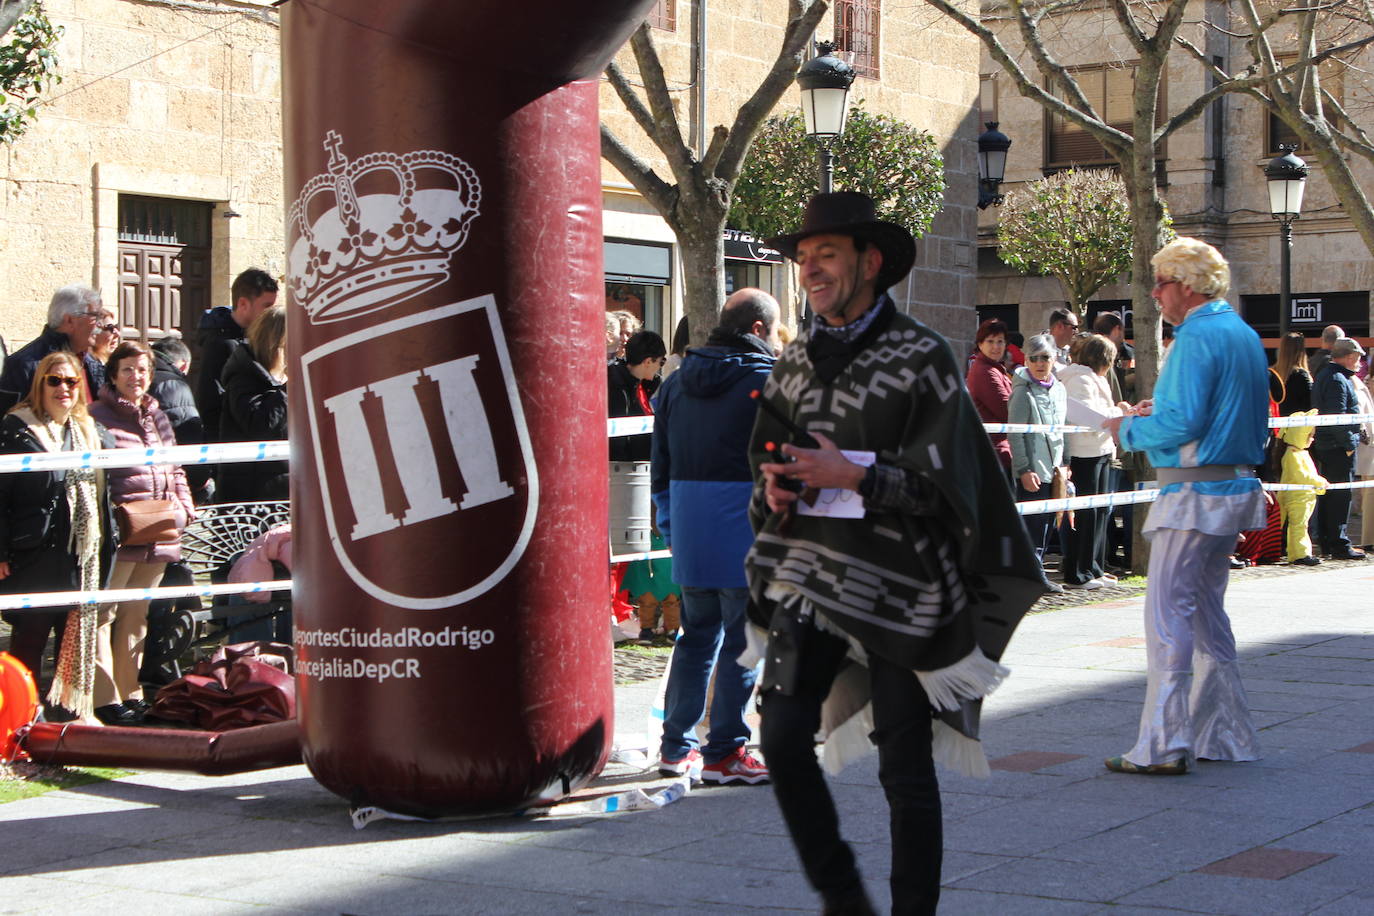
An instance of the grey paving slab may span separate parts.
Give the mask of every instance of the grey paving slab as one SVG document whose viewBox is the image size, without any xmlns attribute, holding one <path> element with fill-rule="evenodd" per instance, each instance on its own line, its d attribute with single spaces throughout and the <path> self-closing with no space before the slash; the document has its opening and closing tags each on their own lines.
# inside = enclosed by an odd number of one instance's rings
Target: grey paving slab
<svg viewBox="0 0 1374 916">
<path fill-rule="evenodd" d="M 1013 888 L 1019 893 L 1047 898 L 1107 903 L 1170 878 L 1176 873 L 1171 867 L 1131 861 L 1087 865 L 1039 856 L 1018 858 L 951 883 L 955 888 L 997 891 Z"/>
<path fill-rule="evenodd" d="M 1191 870 L 1252 847 L 1267 844 L 1293 833 L 1311 821 L 1303 819 L 1226 814 L 1169 809 L 1130 821 L 1115 829 L 1060 844 L 1048 850 L 1053 857 L 1085 863 L 1107 863 L 1131 860 L 1173 867 L 1179 871 Z"/>
<path fill-rule="evenodd" d="M 1131 905 L 1149 906 L 1153 905 L 1166 906 L 1173 901 L 1188 901 L 1200 911 L 1225 916 L 1288 916 L 1305 913 L 1347 895 L 1348 889 L 1329 887 L 1316 888 L 1286 880 L 1279 881 L 1251 878 L 1238 878 L 1192 873 L 1184 873 L 1122 897 L 1120 902 Z"/>
<path fill-rule="evenodd" d="M 1157 813 L 1155 808 L 1122 806 L 1110 809 L 1101 805 L 1037 799 L 1012 803 L 968 818 L 947 827 L 945 837 L 946 847 L 966 851 L 1006 855 L 1014 852 L 1021 855 L 1037 853 L 1128 824 Z"/>
<path fill-rule="evenodd" d="M 1012 913 L 1018 916 L 1077 916 L 1091 913 L 1099 908 L 1096 904 L 1081 901 L 1061 900 L 1010 893 L 997 893 L 956 888 L 947 888 L 942 891 L 939 910 L 942 916 L 1007 916 Z"/>
</svg>

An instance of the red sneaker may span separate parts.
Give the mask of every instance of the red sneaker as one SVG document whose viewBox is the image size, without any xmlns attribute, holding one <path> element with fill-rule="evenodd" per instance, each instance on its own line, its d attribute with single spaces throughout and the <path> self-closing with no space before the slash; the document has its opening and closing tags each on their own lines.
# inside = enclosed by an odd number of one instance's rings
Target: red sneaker
<svg viewBox="0 0 1374 916">
<path fill-rule="evenodd" d="M 769 781 L 769 773 L 767 767 L 747 752 L 741 747 L 732 754 L 713 764 L 702 766 L 702 782 L 724 785 L 738 782 L 752 785 Z"/>
<path fill-rule="evenodd" d="M 669 777 L 691 775 L 695 778 L 696 774 L 702 767 L 700 750 L 694 748 L 689 750 L 682 758 L 670 759 L 661 755 L 658 765 L 658 769 L 661 775 Z"/>
</svg>

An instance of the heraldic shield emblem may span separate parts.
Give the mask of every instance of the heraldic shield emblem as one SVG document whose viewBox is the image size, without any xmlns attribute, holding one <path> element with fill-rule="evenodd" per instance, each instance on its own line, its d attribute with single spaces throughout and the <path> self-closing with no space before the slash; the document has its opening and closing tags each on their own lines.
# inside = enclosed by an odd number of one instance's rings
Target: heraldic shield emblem
<svg viewBox="0 0 1374 916">
<path fill-rule="evenodd" d="M 502 581 L 518 561 L 533 532 L 538 499 L 536 466 L 494 297 L 487 295 L 386 322 L 337 338 L 304 354 L 301 362 L 316 464 L 330 541 L 344 570 L 365 593 L 394 606 L 417 609 L 447 608 L 474 599 Z"/>
</svg>

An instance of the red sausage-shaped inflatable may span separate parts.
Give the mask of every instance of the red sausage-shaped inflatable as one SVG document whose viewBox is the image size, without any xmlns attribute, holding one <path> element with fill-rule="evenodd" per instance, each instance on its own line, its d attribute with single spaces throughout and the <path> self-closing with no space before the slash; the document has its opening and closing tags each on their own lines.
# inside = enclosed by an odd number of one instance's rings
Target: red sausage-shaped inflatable
<svg viewBox="0 0 1374 916">
<path fill-rule="evenodd" d="M 610 749 L 613 701 L 605 580 L 607 485 L 597 75 L 644 15 L 651 1 L 376 3 L 371 0 L 298 0 L 282 7 L 293 511 L 298 707 L 304 760 L 320 783 L 353 803 L 424 816 L 501 812 L 562 796 L 598 773 Z"/>
</svg>

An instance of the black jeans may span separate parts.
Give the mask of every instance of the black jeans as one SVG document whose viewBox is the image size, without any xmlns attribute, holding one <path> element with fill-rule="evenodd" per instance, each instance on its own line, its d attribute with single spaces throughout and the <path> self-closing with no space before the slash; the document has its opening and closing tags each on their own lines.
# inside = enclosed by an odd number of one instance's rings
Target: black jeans
<svg viewBox="0 0 1374 916">
<path fill-rule="evenodd" d="M 1054 516 L 1054 513 L 1040 513 L 1032 515 L 1021 515 L 1022 520 L 1038 559 L 1042 560 L 1046 545 L 1048 528 Z M 1018 478 L 1015 487 L 1015 498 L 1017 502 L 1037 501 L 1050 499 L 1052 495 L 1052 481 L 1044 481 L 1036 492 L 1025 489 Z"/>
<path fill-rule="evenodd" d="M 1346 534 L 1351 502 L 1351 489 L 1329 490 L 1325 495 L 1318 496 L 1316 513 L 1319 548 L 1322 552 L 1339 555 L 1351 550 L 1351 542 Z M 1348 482 L 1354 480 L 1354 454 L 1341 449 L 1322 449 L 1312 448 L 1311 454 L 1321 474 L 1329 483 Z"/>
<path fill-rule="evenodd" d="M 1074 528 L 1069 530 L 1066 523 L 1062 530 L 1065 534 L 1063 576 L 1065 583 L 1081 584 L 1102 575 L 1108 510 L 1104 508 L 1074 510 Z M 1070 467 L 1076 496 L 1087 496 L 1108 492 L 1107 488 L 1110 459 L 1108 455 L 1089 458 L 1070 458 Z"/>
<path fill-rule="evenodd" d="M 853 852 L 840 836 L 837 811 L 815 754 L 814 737 L 820 725 L 820 708 L 846 655 L 846 642 L 810 627 L 800 651 L 798 684 L 791 695 L 771 690 L 762 699 L 761 743 L 778 803 L 810 883 L 830 902 L 844 900 L 862 887 Z M 914 673 L 870 654 L 869 669 L 875 727 L 872 737 L 879 750 L 879 778 L 889 803 L 892 858 L 890 881 L 894 914 L 935 914 L 939 898 L 943 842 L 940 794 L 932 756 L 932 716 L 928 698 Z"/>
</svg>

